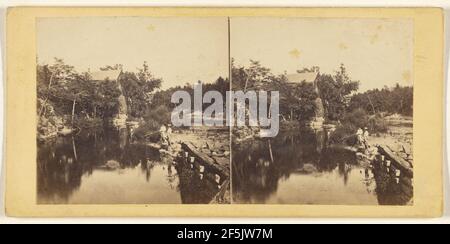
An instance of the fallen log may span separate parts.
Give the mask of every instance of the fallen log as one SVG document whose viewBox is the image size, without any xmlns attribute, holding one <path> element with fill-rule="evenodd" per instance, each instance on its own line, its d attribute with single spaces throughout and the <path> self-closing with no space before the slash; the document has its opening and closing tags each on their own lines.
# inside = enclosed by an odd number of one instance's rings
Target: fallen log
<svg viewBox="0 0 450 244">
<path fill-rule="evenodd" d="M 221 185 L 220 191 L 216 194 L 210 202 L 209 204 L 221 204 L 224 198 L 228 190 L 229 192 L 230 184 L 230 180 L 225 180 Z"/>
<path fill-rule="evenodd" d="M 191 143 L 182 143 L 182 146 L 183 150 L 187 151 L 192 156 L 199 160 L 199 163 L 210 169 L 214 171 L 222 177 L 229 178 L 229 172 L 226 167 L 217 163 L 214 159 L 207 155 L 207 154 L 200 151 Z"/>
<path fill-rule="evenodd" d="M 147 143 L 146 145 L 154 149 L 159 150 L 163 147 L 159 144 L 157 143 Z"/>
<path fill-rule="evenodd" d="M 358 153 L 358 149 L 356 147 L 344 145 L 338 144 L 334 144 L 329 146 L 330 148 L 339 149 L 345 150 L 356 153 L 357 151 Z"/>
<path fill-rule="evenodd" d="M 398 168 L 402 171 L 409 177 L 413 177 L 413 168 L 411 168 L 409 163 L 405 160 L 402 158 L 398 156 L 388 147 L 384 145 L 379 145 L 378 148 L 380 154 L 385 155 L 385 157 L 389 160 L 391 160 L 392 164 Z"/>
</svg>

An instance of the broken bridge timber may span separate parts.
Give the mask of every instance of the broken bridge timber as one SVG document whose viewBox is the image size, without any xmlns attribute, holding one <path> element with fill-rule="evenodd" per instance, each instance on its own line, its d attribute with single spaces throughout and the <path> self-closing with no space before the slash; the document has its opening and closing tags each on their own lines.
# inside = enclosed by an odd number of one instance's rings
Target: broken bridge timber
<svg viewBox="0 0 450 244">
<path fill-rule="evenodd" d="M 388 146 L 382 145 L 378 145 L 377 147 L 380 154 L 385 156 L 386 158 L 392 162 L 392 164 L 402 171 L 409 177 L 413 177 L 413 169 L 408 162 L 399 156 L 396 155 Z"/>
<path fill-rule="evenodd" d="M 230 175 L 229 170 L 230 169 L 223 164 L 225 164 L 229 165 L 229 160 L 223 159 L 217 159 L 213 158 L 197 149 L 192 143 L 182 143 L 182 149 L 187 152 L 198 160 L 197 162 L 202 165 L 209 169 L 210 171 L 215 173 L 219 175 L 225 179 L 229 179 Z"/>
</svg>

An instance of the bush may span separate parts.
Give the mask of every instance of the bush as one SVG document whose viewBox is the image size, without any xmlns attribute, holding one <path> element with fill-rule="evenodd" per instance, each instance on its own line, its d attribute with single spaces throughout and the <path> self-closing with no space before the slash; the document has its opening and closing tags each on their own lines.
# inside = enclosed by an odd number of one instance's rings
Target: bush
<svg viewBox="0 0 450 244">
<path fill-rule="evenodd" d="M 81 129 L 86 130 L 94 129 L 99 128 L 103 126 L 103 120 L 99 118 L 89 118 L 91 119 L 85 118 L 78 118 L 76 117 L 74 121 L 74 126 Z"/>
<path fill-rule="evenodd" d="M 166 125 L 170 123 L 171 119 L 171 113 L 168 108 L 164 105 L 160 105 L 159 107 L 153 108 L 148 109 L 144 117 L 145 122 L 140 125 L 134 132 L 134 137 L 139 140 L 146 140 L 156 142 L 160 140 L 160 136 L 159 131 L 162 125 Z"/>
<path fill-rule="evenodd" d="M 134 132 L 134 137 L 139 140 L 146 140 L 154 142 L 156 142 L 160 140 L 160 133 L 159 135 L 160 124 L 154 121 L 149 121 L 140 125 Z"/>
<path fill-rule="evenodd" d="M 372 133 L 386 133 L 388 130 L 388 125 L 384 118 L 379 114 L 377 114 L 375 115 L 370 117 L 368 122 L 368 126 L 367 126 Z"/>
<path fill-rule="evenodd" d="M 367 127 L 371 133 L 384 133 L 388 131 L 388 126 L 386 122 L 381 114 L 377 114 L 372 116 L 368 116 L 364 109 L 356 109 L 351 112 L 349 112 L 344 115 L 340 126 L 337 127 L 336 131 L 334 131 L 330 138 L 330 142 L 334 144 L 339 143 L 345 143 L 349 145 L 354 145 L 357 139 L 355 135 L 358 129 Z"/>
<path fill-rule="evenodd" d="M 341 144 L 354 145 L 357 143 L 357 139 L 355 135 L 354 137 L 356 131 L 355 130 L 352 126 L 345 125 L 341 125 L 336 128 L 336 129 L 331 135 L 329 139 L 330 144 Z"/>
<path fill-rule="evenodd" d="M 366 112 L 362 109 L 359 108 L 345 114 L 342 119 L 342 124 L 350 130 L 354 130 L 353 131 L 354 134 L 356 132 L 358 128 L 362 128 L 367 127 L 369 123 L 369 119 Z"/>
<path fill-rule="evenodd" d="M 171 123 L 171 112 L 165 105 L 161 105 L 154 108 L 149 108 L 146 112 L 144 118 L 146 122 L 154 123 L 155 125 L 158 124 L 157 128 L 159 129 L 161 125 Z"/>
</svg>

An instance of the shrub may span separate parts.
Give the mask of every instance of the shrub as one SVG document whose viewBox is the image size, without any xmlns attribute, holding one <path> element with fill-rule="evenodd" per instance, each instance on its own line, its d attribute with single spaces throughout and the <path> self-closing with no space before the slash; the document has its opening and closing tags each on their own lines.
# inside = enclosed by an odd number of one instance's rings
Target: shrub
<svg viewBox="0 0 450 244">
<path fill-rule="evenodd" d="M 74 124 L 75 127 L 85 130 L 87 130 L 99 128 L 103 126 L 103 120 L 99 118 L 79 118 L 75 117 Z"/>
<path fill-rule="evenodd" d="M 368 126 L 369 122 L 368 116 L 367 116 L 366 112 L 362 109 L 359 108 L 347 113 L 343 116 L 342 121 L 341 121 L 343 125 L 354 132 L 359 128 L 363 128 Z"/>
<path fill-rule="evenodd" d="M 168 108 L 164 105 L 160 105 L 155 108 L 151 108 L 147 110 L 145 115 L 144 118 L 146 122 L 154 123 L 158 128 L 158 130 L 160 126 L 164 124 L 169 124 L 171 121 L 171 113 Z"/>
<path fill-rule="evenodd" d="M 134 137 L 139 140 L 147 140 L 155 142 L 159 141 L 160 137 L 159 130 L 163 124 L 168 125 L 171 120 L 171 113 L 165 105 L 161 105 L 152 109 L 148 109 L 144 117 L 145 122 L 141 123 L 139 127 L 134 131 Z"/>
<path fill-rule="evenodd" d="M 355 135 L 358 129 L 367 127 L 371 133 L 384 133 L 388 131 L 388 126 L 386 122 L 381 114 L 377 114 L 372 116 L 368 116 L 365 110 L 359 108 L 345 114 L 343 117 L 341 125 L 337 127 L 337 128 L 330 137 L 330 143 L 336 144 L 337 143 L 344 143 L 350 145 L 356 144 L 357 139 Z"/>
<path fill-rule="evenodd" d="M 386 133 L 388 130 L 388 125 L 384 118 L 379 114 L 377 114 L 375 115 L 370 117 L 368 121 L 368 126 L 367 126 L 372 133 Z"/>
<path fill-rule="evenodd" d="M 356 130 L 352 127 L 354 126 L 345 125 L 341 125 L 336 128 L 336 129 L 331 135 L 329 139 L 330 144 L 341 144 L 354 145 L 357 143 L 357 139 L 355 135 L 354 137 Z"/>
<path fill-rule="evenodd" d="M 134 133 L 134 137 L 139 140 L 146 140 L 154 142 L 156 142 L 160 140 L 160 136 L 159 132 L 160 124 L 152 120 L 146 122 L 142 124 L 137 128 L 135 129 Z"/>
</svg>

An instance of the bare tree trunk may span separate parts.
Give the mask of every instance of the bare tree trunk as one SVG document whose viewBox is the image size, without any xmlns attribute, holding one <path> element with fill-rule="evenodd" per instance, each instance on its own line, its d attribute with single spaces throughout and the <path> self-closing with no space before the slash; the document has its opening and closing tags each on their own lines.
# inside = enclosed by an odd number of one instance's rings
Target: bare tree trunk
<svg viewBox="0 0 450 244">
<path fill-rule="evenodd" d="M 367 95 L 369 101 L 373 111 L 373 112 L 375 116 L 376 112 L 373 104 L 369 95 Z"/>
<path fill-rule="evenodd" d="M 42 103 L 41 108 L 39 113 L 39 117 L 41 117 L 42 113 L 44 113 L 43 116 L 45 116 L 46 110 L 46 105 L 49 98 L 48 94 L 46 98 L 46 100 L 45 98 L 43 105 Z M 51 75 L 48 87 L 48 89 L 49 91 L 52 85 L 54 74 L 53 72 L 52 75 Z"/>
<path fill-rule="evenodd" d="M 248 82 L 249 78 L 247 77 L 245 82 L 244 93 L 246 93 L 248 85 Z"/>
<path fill-rule="evenodd" d="M 273 164 L 274 162 L 274 158 L 272 149 L 271 140 L 268 140 L 269 150 L 271 161 Z"/>
<path fill-rule="evenodd" d="M 403 111 L 403 98 L 401 98 L 400 103 L 400 111 L 398 112 L 402 113 Z"/>
<path fill-rule="evenodd" d="M 75 97 L 73 101 L 72 112 L 72 119 L 71 124 L 72 122 L 72 128 L 74 128 L 74 123 L 75 111 L 76 103 L 76 99 Z"/>
<path fill-rule="evenodd" d="M 74 157 L 76 161 L 78 160 L 77 157 L 77 152 L 74 138 L 72 135 L 72 139 L 73 151 Z"/>
</svg>

